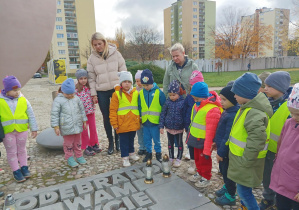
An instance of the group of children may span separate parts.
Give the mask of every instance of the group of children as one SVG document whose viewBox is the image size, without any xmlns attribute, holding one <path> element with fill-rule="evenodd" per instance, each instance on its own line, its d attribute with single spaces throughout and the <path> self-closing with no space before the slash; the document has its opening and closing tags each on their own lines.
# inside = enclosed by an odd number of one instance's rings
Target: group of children
<svg viewBox="0 0 299 210">
<path fill-rule="evenodd" d="M 180 82 L 172 81 L 169 86 L 167 99 L 155 82 L 151 70 L 145 69 L 136 73 L 135 77 L 137 88 L 133 87 L 133 78 L 131 73 L 126 71 L 119 72 L 119 84 L 115 87 L 110 106 L 110 121 L 120 138 L 120 147 L 123 166 L 131 166 L 130 160 L 136 161 L 140 159 L 134 151 L 134 139 L 137 131 L 139 147 L 138 155 L 145 155 L 143 163 L 152 158 L 152 139 L 157 161 L 162 161 L 160 134 L 167 132 L 170 163 L 175 167 L 180 167 L 183 153 L 183 132 L 187 134 L 186 142 L 188 146 L 191 160 L 191 166 L 187 172 L 193 175 L 188 178 L 199 188 L 204 188 L 210 185 L 212 162 L 211 156 L 213 149 L 217 150 L 216 156 L 224 182 L 223 187 L 215 192 L 217 197 L 215 201 L 220 205 L 236 205 L 236 191 L 240 198 L 243 209 L 266 209 L 272 206 L 276 205 L 278 209 L 299 209 L 299 183 L 298 179 L 299 169 L 298 161 L 299 147 L 299 83 L 290 88 L 290 73 L 280 71 L 270 74 L 264 73 L 258 76 L 252 73 L 246 73 L 222 89 L 219 96 L 215 91 L 209 91 L 200 71 L 194 71 L 190 78 L 191 91 L 185 98 L 180 93 Z M 68 79 L 62 84 L 58 94 L 53 103 L 51 114 L 51 124 L 57 135 L 62 135 L 64 139 L 63 147 L 68 165 L 75 168 L 78 164 L 87 164 L 83 154 L 90 156 L 100 151 L 95 122 L 94 105 L 90 95 L 87 72 L 83 70 L 77 70 L 76 75 L 78 82 L 75 86 L 74 79 Z M 7 154 L 7 159 L 13 172 L 14 178 L 19 182 L 25 181 L 30 175 L 28 168 L 26 147 L 27 131 L 29 125 L 33 139 L 37 134 L 37 125 L 31 105 L 20 92 L 21 84 L 14 76 L 9 76 L 3 79 L 4 88 L 1 92 L 0 99 L 0 116 L 1 122 L 0 137 L 4 136 L 3 141 Z M 259 186 L 262 182 L 264 187 L 263 199 L 259 205 L 252 192 L 252 188 Z M 178 148 L 178 155 L 174 157 L 174 143 Z M 89 136 L 87 130 L 89 126 Z"/>
</svg>

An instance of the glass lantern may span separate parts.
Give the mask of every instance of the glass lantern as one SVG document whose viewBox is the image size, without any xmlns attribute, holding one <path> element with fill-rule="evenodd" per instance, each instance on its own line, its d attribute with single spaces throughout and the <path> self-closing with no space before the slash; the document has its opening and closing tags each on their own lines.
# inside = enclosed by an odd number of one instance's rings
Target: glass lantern
<svg viewBox="0 0 299 210">
<path fill-rule="evenodd" d="M 170 170 L 169 159 L 168 155 L 166 153 L 163 157 L 162 164 L 161 163 L 162 167 L 163 177 L 167 178 L 171 176 Z"/>
<path fill-rule="evenodd" d="M 146 165 L 144 169 L 145 174 L 145 178 L 144 182 L 147 184 L 150 184 L 154 183 L 153 177 L 153 173 L 154 173 L 151 160 L 148 160 L 146 163 Z"/>
</svg>

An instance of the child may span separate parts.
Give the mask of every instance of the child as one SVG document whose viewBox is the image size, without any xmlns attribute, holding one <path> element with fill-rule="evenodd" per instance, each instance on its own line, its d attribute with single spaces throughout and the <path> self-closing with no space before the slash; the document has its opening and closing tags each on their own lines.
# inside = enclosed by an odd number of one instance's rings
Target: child
<svg viewBox="0 0 299 210">
<path fill-rule="evenodd" d="M 141 82 L 144 88 L 140 91 L 138 99 L 138 104 L 140 115 L 142 120 L 143 128 L 143 138 L 147 153 L 142 162 L 147 162 L 147 160 L 152 159 L 152 138 L 154 142 L 154 148 L 156 152 L 156 159 L 160 162 L 162 162 L 161 146 L 160 141 L 159 120 L 161 111 L 166 99 L 164 94 L 159 88 L 155 82 L 154 84 L 154 79 L 152 73 L 149 69 L 145 69 L 141 74 Z"/>
<path fill-rule="evenodd" d="M 110 107 L 110 122 L 113 127 L 119 135 L 120 139 L 120 145 L 121 155 L 123 162 L 123 166 L 126 167 L 131 165 L 129 159 L 136 161 L 140 159 L 134 152 L 134 140 L 136 133 L 136 131 L 140 129 L 140 120 L 138 106 L 138 92 L 132 85 L 133 81 L 132 74 L 126 71 L 122 71 L 118 73 L 120 87 L 119 85 L 115 86 L 115 91 L 112 96 Z"/>
<path fill-rule="evenodd" d="M 160 117 L 160 133 L 163 134 L 164 132 L 164 125 L 167 132 L 168 142 L 168 146 L 170 162 L 172 164 L 174 158 L 174 142 L 177 138 L 178 148 L 178 153 L 175 161 L 173 165 L 174 167 L 178 167 L 181 165 L 181 161 L 183 153 L 183 141 L 182 139 L 185 125 L 184 120 L 184 97 L 179 95 L 180 85 L 175 79 L 170 84 L 168 88 L 168 97 L 163 107 Z"/>
<path fill-rule="evenodd" d="M 79 70 L 77 70 L 75 75 L 78 81 L 76 85 L 76 94 L 81 100 L 84 106 L 87 119 L 88 119 L 86 124 L 89 128 L 89 134 L 88 136 L 88 131 L 87 129 L 82 131 L 81 136 L 81 149 L 84 150 L 84 154 L 88 156 L 94 156 L 96 151 L 98 153 L 102 151 L 99 147 L 99 143 L 96 126 L 95 115 L 95 109 L 91 95 L 90 91 L 90 87 L 88 81 L 88 74 L 86 70 L 82 69 Z"/>
<path fill-rule="evenodd" d="M 195 186 L 202 188 L 209 186 L 210 184 L 212 165 L 211 152 L 211 148 L 216 131 L 217 127 L 222 111 L 221 103 L 220 102 L 220 98 L 215 91 L 208 92 L 208 85 L 204 82 L 198 82 L 193 85 L 190 95 L 194 98 L 195 103 L 192 110 L 191 117 L 191 123 L 189 127 L 189 131 L 187 137 L 186 143 L 190 146 L 194 147 L 194 157 L 197 170 L 198 173 L 188 178 L 190 181 L 195 182 Z"/>
<path fill-rule="evenodd" d="M 224 110 L 219 121 L 214 141 L 217 146 L 217 154 L 216 156 L 220 171 L 223 177 L 224 184 L 222 188 L 216 192 L 216 197 L 215 202 L 219 205 L 223 206 L 224 205 L 235 205 L 236 201 L 235 195 L 236 191 L 236 184 L 231 180 L 227 178 L 227 173 L 229 162 L 228 156 L 229 152 L 229 149 L 227 145 L 225 145 L 229 136 L 234 119 L 239 107 L 233 93 L 231 91 L 232 86 L 227 86 L 220 91 L 221 104 Z"/>
<path fill-rule="evenodd" d="M 0 117 L 4 132 L 5 136 L 3 140 L 3 143 L 7 152 L 7 160 L 13 172 L 14 179 L 18 182 L 23 182 L 31 176 L 28 169 L 27 158 L 26 143 L 28 135 L 28 123 L 31 130 L 31 137 L 34 138 L 37 136 L 37 125 L 33 111 L 31 106 L 28 100 L 20 93 L 21 85 L 17 78 L 13 76 L 8 76 L 3 79 L 4 90 L 2 89 L 0 97 Z"/>
<path fill-rule="evenodd" d="M 268 72 L 264 71 L 266 72 L 263 72 L 259 75 L 258 76 L 262 82 L 262 84 L 258 92 L 258 93 L 263 92 L 264 92 L 265 86 L 265 81 L 267 77 L 272 73 Z"/>
<path fill-rule="evenodd" d="M 53 103 L 51 113 L 51 125 L 55 130 L 57 136 L 61 134 L 64 139 L 63 147 L 65 155 L 68 165 L 72 167 L 76 167 L 80 164 L 86 164 L 86 161 L 83 156 L 81 148 L 81 140 L 80 136 L 83 129 L 86 130 L 86 124 L 87 118 L 85 114 L 85 110 L 82 102 L 79 97 L 75 95 L 75 88 L 74 79 L 68 78 L 62 83 L 60 92 L 54 100 Z M 77 159 L 78 163 L 75 160 L 73 156 L 73 151 Z"/>
<path fill-rule="evenodd" d="M 299 83 L 294 85 L 293 90 L 287 102 L 287 106 L 293 118 L 287 120 L 282 129 L 279 142 L 277 155 L 272 171 L 270 188 L 276 192 L 276 205 L 279 210 L 284 210 L 299 209 L 299 182 L 298 178 L 299 170 L 299 166 L 298 162 L 299 158 Z"/>
<path fill-rule="evenodd" d="M 137 132 L 139 148 L 138 155 L 145 155 L 146 153 L 146 149 L 144 145 L 143 136 L 143 128 L 141 124 L 139 131 L 138 129 Z M 143 87 L 141 83 L 141 76 L 142 70 L 137 70 L 136 75 L 135 73 L 136 89 L 139 93 L 143 88 Z"/>
<path fill-rule="evenodd" d="M 191 115 L 192 109 L 195 103 L 194 99 L 193 98 L 190 94 L 188 94 L 185 99 L 184 102 L 185 118 L 184 116 L 185 124 L 185 130 L 187 134 L 188 132 L 191 121 Z M 186 145 L 188 146 L 188 152 L 185 156 L 185 159 L 190 159 L 190 164 L 187 171 L 189 173 L 187 174 L 193 175 L 197 173 L 194 159 L 194 148 L 191 146 Z M 203 76 L 201 72 L 197 70 L 194 70 L 191 75 L 189 81 L 190 86 L 190 90 L 189 93 L 192 89 L 192 87 L 195 83 L 200 82 L 204 82 L 204 80 Z"/>
<path fill-rule="evenodd" d="M 235 98 L 241 107 L 237 113 L 234 120 L 229 139 L 227 143 L 230 149 L 229 156 L 229 165 L 227 177 L 231 180 L 237 183 L 237 191 L 243 206 L 247 207 L 248 210 L 255 210 L 259 209 L 257 202 L 252 192 L 252 188 L 255 187 L 260 186 L 262 179 L 268 140 L 270 136 L 270 124 L 269 119 L 272 115 L 272 108 L 265 94 L 261 93 L 257 94 L 261 85 L 261 81 L 256 74 L 250 73 L 245 73 L 235 81 L 231 91 L 235 94 Z"/>
<path fill-rule="evenodd" d="M 292 88 L 290 88 L 290 83 L 291 79 L 289 73 L 284 71 L 278 71 L 269 75 L 265 80 L 265 85 L 264 92 L 268 97 L 274 113 L 270 120 L 270 133 L 271 131 L 269 143 L 268 150 L 265 160 L 265 164 L 263 178 L 263 188 L 264 186 L 263 196 L 264 198 L 259 205 L 260 209 L 264 210 L 274 205 L 275 192 L 269 188 L 272 169 L 277 150 L 277 142 L 284 124 L 290 115 L 290 113 L 287 107 L 287 100 Z"/>
</svg>

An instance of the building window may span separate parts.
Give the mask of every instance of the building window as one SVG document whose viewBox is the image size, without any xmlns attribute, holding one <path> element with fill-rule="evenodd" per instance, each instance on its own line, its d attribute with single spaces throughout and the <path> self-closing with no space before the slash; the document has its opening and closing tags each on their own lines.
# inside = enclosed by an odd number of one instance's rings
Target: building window
<svg viewBox="0 0 299 210">
<path fill-rule="evenodd" d="M 178 32 L 181 34 L 182 34 L 182 31 Z"/>
<path fill-rule="evenodd" d="M 197 2 L 195 1 L 193 1 L 193 5 L 197 5 Z"/>
<path fill-rule="evenodd" d="M 78 46 L 78 41 L 71 41 L 73 42 L 68 42 L 68 45 L 71 46 Z"/>
<path fill-rule="evenodd" d="M 57 9 L 57 13 L 61 13 L 61 9 Z"/>
<path fill-rule="evenodd" d="M 197 18 L 197 15 L 193 15 L 193 18 Z"/>
<path fill-rule="evenodd" d="M 61 54 L 65 54 L 65 50 L 58 50 L 58 53 Z"/>
<path fill-rule="evenodd" d="M 182 28 L 182 24 L 181 23 L 179 27 Z"/>
<path fill-rule="evenodd" d="M 182 15 L 182 12 L 180 12 L 179 15 Z"/>
<path fill-rule="evenodd" d="M 64 34 L 57 34 L 57 38 L 64 38 Z"/>
<path fill-rule="evenodd" d="M 57 42 L 58 46 L 65 46 L 65 43 L 63 42 L 58 42 L 58 44 Z"/>
<path fill-rule="evenodd" d="M 175 16 L 171 15 L 171 19 L 172 18 Z"/>
<path fill-rule="evenodd" d="M 197 29 L 198 28 L 193 28 L 193 32 L 194 30 L 196 33 Z"/>
<path fill-rule="evenodd" d="M 57 0 L 57 5 L 61 5 L 61 1 L 59 0 Z"/>
<path fill-rule="evenodd" d="M 62 21 L 62 17 L 56 17 L 56 21 L 61 22 Z"/>
<path fill-rule="evenodd" d="M 179 21 L 182 21 L 182 18 L 180 18 Z"/>
<path fill-rule="evenodd" d="M 179 40 L 182 40 L 182 37 L 180 37 Z"/>
<path fill-rule="evenodd" d="M 197 44 L 197 41 L 193 41 L 193 44 Z"/>
<path fill-rule="evenodd" d="M 193 34 L 193 38 L 197 38 L 197 34 Z"/>
<path fill-rule="evenodd" d="M 179 9 L 182 9 L 182 6 L 180 4 Z"/>
<path fill-rule="evenodd" d="M 63 26 L 61 25 L 56 25 L 56 29 L 59 30 L 63 30 Z"/>
<path fill-rule="evenodd" d="M 197 8 L 193 8 L 193 12 L 197 12 Z"/>
<path fill-rule="evenodd" d="M 193 25 L 197 25 L 197 22 L 195 21 L 193 21 Z"/>
<path fill-rule="evenodd" d="M 67 38 L 77 38 L 77 33 L 67 33 Z"/>
<path fill-rule="evenodd" d="M 193 47 L 193 51 L 197 51 L 197 47 Z"/>
</svg>

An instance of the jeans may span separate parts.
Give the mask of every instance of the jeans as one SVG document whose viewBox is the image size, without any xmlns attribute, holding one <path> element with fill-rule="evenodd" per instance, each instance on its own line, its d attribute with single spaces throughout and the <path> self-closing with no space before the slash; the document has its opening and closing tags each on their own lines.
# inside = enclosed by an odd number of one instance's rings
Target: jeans
<svg viewBox="0 0 299 210">
<path fill-rule="evenodd" d="M 143 126 L 143 138 L 146 149 L 148 153 L 152 153 L 152 138 L 155 144 L 154 147 L 156 153 L 161 153 L 160 133 L 159 125 L 157 124 L 158 125 L 147 126 Z"/>
<path fill-rule="evenodd" d="M 260 209 L 256 200 L 252 192 L 252 188 L 244 186 L 240 184 L 237 184 L 237 191 L 241 201 L 242 201 L 247 208 L 249 210 L 260 210 Z"/>
<path fill-rule="evenodd" d="M 138 142 L 139 146 L 139 150 L 146 150 L 144 143 L 143 136 L 143 127 L 142 124 L 139 130 L 137 130 Z"/>
<path fill-rule="evenodd" d="M 88 120 L 86 123 L 86 124 L 88 128 L 85 131 L 84 128 L 81 134 L 81 149 L 84 150 L 89 146 L 91 147 L 99 143 L 98 138 L 97 130 L 96 128 L 95 113 L 91 113 L 91 114 L 86 115 Z M 89 128 L 89 133 L 88 131 Z"/>
<path fill-rule="evenodd" d="M 129 153 L 134 153 L 134 140 L 136 133 L 136 131 L 130 131 L 132 132 L 120 133 L 119 132 L 120 142 L 121 157 L 128 157 L 129 155 Z"/>
<path fill-rule="evenodd" d="M 110 100 L 114 91 L 114 89 L 110 90 L 104 91 L 97 91 L 98 102 L 103 118 L 103 122 L 107 137 L 109 140 L 109 142 L 113 141 L 112 131 L 112 127 L 110 123 L 109 112 L 110 114 Z M 114 130 L 114 133 L 115 139 L 118 139 L 118 136 Z"/>
<path fill-rule="evenodd" d="M 174 156 L 174 148 L 175 140 L 177 140 L 178 144 L 178 150 L 177 159 L 181 160 L 182 159 L 183 149 L 183 140 L 182 142 L 183 133 L 180 133 L 175 135 L 171 134 L 168 132 L 167 131 L 168 143 L 169 157 L 172 159 L 176 158 Z"/>
<path fill-rule="evenodd" d="M 233 196 L 236 194 L 236 183 L 228 178 L 227 175 L 228 168 L 229 164 L 229 160 L 228 158 L 224 158 L 222 159 L 224 160 L 219 162 L 219 167 L 221 174 L 222 174 L 224 183 L 227 190 L 230 195 Z"/>
<path fill-rule="evenodd" d="M 278 210 L 291 210 L 291 209 L 295 210 L 299 209 L 299 203 L 282 195 L 277 193 L 276 196 L 276 206 Z"/>
<path fill-rule="evenodd" d="M 275 153 L 268 151 L 265 159 L 265 163 L 263 177 L 263 185 L 264 189 L 263 194 L 264 199 L 274 202 L 275 194 L 275 192 L 271 189 L 269 187 L 271 179 L 271 174 L 274 162 L 275 157 Z"/>
</svg>

